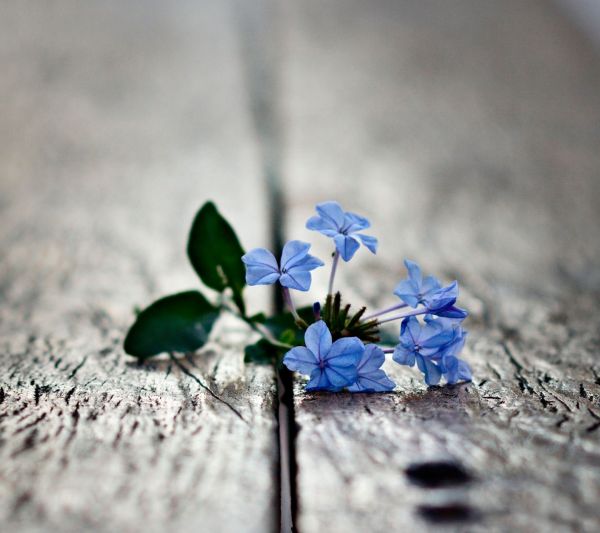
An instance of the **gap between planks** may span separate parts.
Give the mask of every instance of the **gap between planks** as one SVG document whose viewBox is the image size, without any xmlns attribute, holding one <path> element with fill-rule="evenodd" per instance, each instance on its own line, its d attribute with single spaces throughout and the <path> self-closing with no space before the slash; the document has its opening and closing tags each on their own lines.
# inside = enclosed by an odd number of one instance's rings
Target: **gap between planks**
<svg viewBox="0 0 600 533">
<path fill-rule="evenodd" d="M 271 247 L 277 257 L 281 254 L 284 240 L 285 228 L 281 143 L 282 135 L 279 94 L 279 77 L 281 70 L 277 51 L 281 49 L 280 42 L 280 20 L 275 3 L 270 0 L 259 0 L 252 4 L 239 0 L 235 2 L 239 32 L 242 63 L 245 68 L 244 80 L 247 86 L 247 91 L 253 124 L 257 137 L 260 151 L 261 165 L 269 208 L 268 217 L 270 232 Z M 289 533 L 295 530 L 294 524 L 297 506 L 296 484 L 295 437 L 292 430 L 295 426 L 293 387 L 293 375 L 286 369 L 277 370 L 278 403 L 277 408 L 279 448 L 280 533 Z M 272 293 L 273 310 L 278 313 L 285 309 L 281 292 L 275 289 Z"/>
</svg>

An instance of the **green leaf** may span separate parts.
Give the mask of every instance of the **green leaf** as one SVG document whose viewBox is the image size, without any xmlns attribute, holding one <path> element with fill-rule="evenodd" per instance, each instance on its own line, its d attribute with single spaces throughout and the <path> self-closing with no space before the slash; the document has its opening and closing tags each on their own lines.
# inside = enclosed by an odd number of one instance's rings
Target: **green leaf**
<svg viewBox="0 0 600 533">
<path fill-rule="evenodd" d="M 298 342 L 298 329 L 297 327 L 294 329 L 287 329 L 281 334 L 279 338 L 280 342 L 287 344 L 294 345 Z"/>
<path fill-rule="evenodd" d="M 163 352 L 189 352 L 194 351 L 203 346 L 207 341 L 211 330 L 219 314 L 219 309 L 215 307 L 198 291 L 189 291 L 172 295 L 159 299 L 140 312 L 127 334 L 124 343 L 124 348 L 127 353 L 141 359 L 148 358 Z"/>
<path fill-rule="evenodd" d="M 249 321 L 256 323 L 261 323 L 262 324 L 266 322 L 267 318 L 267 317 L 264 312 L 260 312 L 258 313 L 253 315 L 249 317 Z"/>
<path fill-rule="evenodd" d="M 194 220 L 189 236 L 187 250 L 188 256 L 195 270 L 204 284 L 217 291 L 222 292 L 228 287 L 232 288 L 234 300 L 241 313 L 245 315 L 245 307 L 242 293 L 245 286 L 245 268 L 241 260 L 244 251 L 233 229 L 217 210 L 213 202 L 206 202 L 198 212 Z"/>
<path fill-rule="evenodd" d="M 253 363 L 263 365 L 273 364 L 277 361 L 279 352 L 273 345 L 264 339 L 262 339 L 254 344 L 246 346 L 244 360 L 245 363 Z"/>
</svg>

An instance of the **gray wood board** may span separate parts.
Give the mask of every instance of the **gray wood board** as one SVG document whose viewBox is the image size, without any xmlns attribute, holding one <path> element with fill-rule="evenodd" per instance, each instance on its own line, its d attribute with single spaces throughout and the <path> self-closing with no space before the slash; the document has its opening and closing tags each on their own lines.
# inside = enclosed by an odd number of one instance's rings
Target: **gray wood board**
<svg viewBox="0 0 600 533">
<path fill-rule="evenodd" d="M 396 393 L 382 395 L 306 394 L 301 379 L 296 386 L 298 525 L 303 533 L 346 531 L 426 531 L 439 526 L 471 531 L 597 531 L 600 526 L 600 378 L 598 323 L 600 280 L 600 179 L 600 63 L 587 42 L 545 1 L 484 2 L 467 0 L 454 2 L 307 2 L 285 6 L 288 35 L 283 81 L 287 144 L 288 237 L 313 241 L 315 254 L 325 259 L 332 250 L 326 238 L 302 229 L 316 202 L 331 199 L 370 217 L 381 248 L 376 258 L 363 249 L 350 264 L 342 264 L 337 283 L 347 301 L 376 308 L 394 304 L 393 287 L 404 276 L 403 257 L 419 261 L 426 272 L 461 283 L 460 303 L 472 312 L 466 324 L 471 334 L 464 354 L 475 372 L 473 384 L 427 389 L 416 369 L 385 363 L 398 385 Z M 316 272 L 312 298 L 325 292 L 329 267 Z"/>
<path fill-rule="evenodd" d="M 247 247 L 267 244 L 266 209 L 256 147 L 245 95 L 235 14 L 230 5 L 217 2 L 127 2 L 8 2 L 0 5 L 0 388 L 0 523 L 5 531 L 269 531 L 278 527 L 278 462 L 274 371 L 243 364 L 243 347 L 250 336 L 237 321 L 222 321 L 212 342 L 186 363 L 221 399 L 217 400 L 164 359 L 139 367 L 122 352 L 122 340 L 136 305 L 145 306 L 158 296 L 200 285 L 185 256 L 186 233 L 197 208 L 210 197 L 233 223 Z M 268 291 L 254 291 L 249 302 L 254 311 L 267 304 Z M 239 418 L 224 402 L 239 410 Z"/>
</svg>

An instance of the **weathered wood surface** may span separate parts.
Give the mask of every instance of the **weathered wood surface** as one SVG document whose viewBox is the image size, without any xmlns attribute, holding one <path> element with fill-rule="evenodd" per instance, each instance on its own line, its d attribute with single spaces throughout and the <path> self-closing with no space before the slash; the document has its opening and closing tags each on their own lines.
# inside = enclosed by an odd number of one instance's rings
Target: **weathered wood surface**
<svg viewBox="0 0 600 533">
<path fill-rule="evenodd" d="M 273 180 L 284 155 L 288 237 L 314 240 L 317 254 L 327 256 L 325 238 L 299 230 L 317 202 L 330 197 L 370 216 L 382 246 L 376 259 L 363 252 L 341 269 L 338 282 L 348 300 L 376 307 L 392 302 L 391 289 L 403 275 L 402 258 L 417 258 L 430 273 L 462 282 L 462 303 L 472 312 L 466 357 L 474 368 L 474 384 L 427 390 L 416 371 L 388 365 L 399 391 L 385 396 L 309 395 L 296 387 L 298 525 L 301 532 L 428 530 L 440 525 L 462 530 L 598 530 L 600 489 L 600 377 L 598 324 L 600 281 L 600 179 L 600 66 L 590 47 L 546 1 L 413 1 L 262 3 L 256 12 L 243 3 L 78 2 L 63 0 L 46 5 L 28 1 L 2 2 L 0 13 L 0 526 L 9 531 L 266 531 L 276 529 L 279 503 L 274 374 L 266 368 L 243 367 L 241 350 L 248 333 L 239 324 L 223 323 L 210 346 L 187 364 L 221 399 L 216 399 L 164 360 L 140 369 L 122 353 L 121 343 L 135 304 L 143 305 L 162 294 L 198 284 L 184 257 L 185 233 L 195 210 L 208 195 L 217 200 L 248 246 L 268 244 L 263 173 Z M 269 291 L 253 290 L 251 303 L 265 307 Z M 317 273 L 314 294 L 325 288 L 327 271 Z"/>
<path fill-rule="evenodd" d="M 146 306 L 154 297 L 199 285 L 185 257 L 186 233 L 196 209 L 210 196 L 233 222 L 246 246 L 267 243 L 266 209 L 256 147 L 243 86 L 236 18 L 230 5 L 219 2 L 126 2 L 10 2 L 0 5 L 0 411 L 0 529 L 13 532 L 92 531 L 271 531 L 278 526 L 277 442 L 274 374 L 266 368 L 244 367 L 242 360 L 247 334 L 239 324 L 222 324 L 213 342 L 186 364 L 244 419 L 164 360 L 138 368 L 122 351 L 122 337 L 133 317 L 133 305 Z M 254 308 L 266 303 L 268 295 L 257 290 L 250 299 Z"/>
<path fill-rule="evenodd" d="M 378 307 L 393 303 L 392 287 L 404 276 L 403 257 L 417 259 L 427 272 L 462 283 L 461 303 L 473 313 L 466 324 L 471 333 L 465 355 L 475 371 L 473 384 L 426 390 L 416 369 L 387 365 L 398 384 L 397 393 L 384 395 L 306 394 L 300 381 L 296 387 L 298 526 L 305 533 L 347 531 L 425 531 L 441 526 L 468 531 L 597 531 L 600 527 L 600 371 L 599 354 L 600 228 L 600 63 L 587 44 L 546 1 L 433 1 L 385 2 L 304 2 L 285 6 L 289 33 L 283 82 L 288 91 L 285 106 L 288 134 L 286 179 L 290 210 L 287 225 L 295 237 L 313 241 L 321 258 L 331 252 L 325 238 L 300 229 L 318 201 L 336 199 L 373 220 L 372 234 L 380 237 L 380 253 L 374 258 L 364 250 L 339 272 L 338 285 L 347 299 Z M 328 268 L 316 275 L 315 294 L 325 289 Z"/>
</svg>

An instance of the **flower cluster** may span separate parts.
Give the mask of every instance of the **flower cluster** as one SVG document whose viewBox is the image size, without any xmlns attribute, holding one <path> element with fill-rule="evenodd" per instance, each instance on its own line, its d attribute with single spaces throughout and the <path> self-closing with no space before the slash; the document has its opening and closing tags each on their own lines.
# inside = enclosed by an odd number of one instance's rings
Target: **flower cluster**
<svg viewBox="0 0 600 533">
<path fill-rule="evenodd" d="M 356 337 L 341 338 L 333 342 L 331 333 L 323 320 L 314 323 L 307 328 L 305 335 L 305 346 L 292 348 L 285 356 L 283 362 L 288 368 L 309 376 L 309 381 L 306 386 L 306 390 L 311 391 L 321 390 L 336 391 L 346 388 L 352 392 L 380 392 L 393 390 L 395 383 L 388 378 L 384 371 L 380 368 L 385 359 L 385 354 L 380 348 L 373 344 L 364 345 L 362 341 Z"/>
<path fill-rule="evenodd" d="M 378 240 L 361 232 L 371 226 L 366 218 L 350 212 L 345 212 L 337 202 L 324 202 L 316 206 L 317 215 L 307 221 L 306 227 L 332 239 L 334 247 L 328 294 L 323 305 L 316 301 L 312 309 L 312 324 L 308 324 L 295 307 L 290 290 L 309 291 L 311 283 L 311 271 L 324 265 L 322 261 L 309 254 L 310 244 L 294 240 L 285 244 L 279 263 L 271 252 L 263 248 L 256 248 L 242 256 L 246 269 L 246 284 L 251 285 L 266 285 L 278 282 L 282 287 L 284 298 L 298 328 L 304 330 L 304 346 L 285 344 L 278 339 L 272 339 L 274 346 L 289 348 L 283 358 L 283 363 L 291 370 L 307 375 L 309 380 L 305 388 L 310 391 L 322 390 L 334 392 L 346 389 L 351 392 L 381 392 L 394 390 L 395 385 L 382 368 L 387 354 L 391 354 L 394 362 L 411 367 L 416 364 L 428 385 L 438 385 L 443 376 L 448 384 L 471 380 L 471 372 L 467 363 L 458 357 L 466 341 L 467 333 L 461 325 L 468 313 L 456 305 L 459 290 L 457 281 L 444 287 L 434 276 L 423 277 L 421 270 L 414 261 L 405 260 L 408 276 L 398 284 L 393 292 L 401 301 L 393 306 L 365 316 L 365 307 L 352 314 L 350 304 L 343 306 L 340 293 L 333 291 L 335 276 L 340 256 L 346 262 L 350 261 L 362 244 L 372 253 L 376 253 Z M 378 346 L 380 325 L 400 320 L 399 341 L 395 347 Z"/>
</svg>

